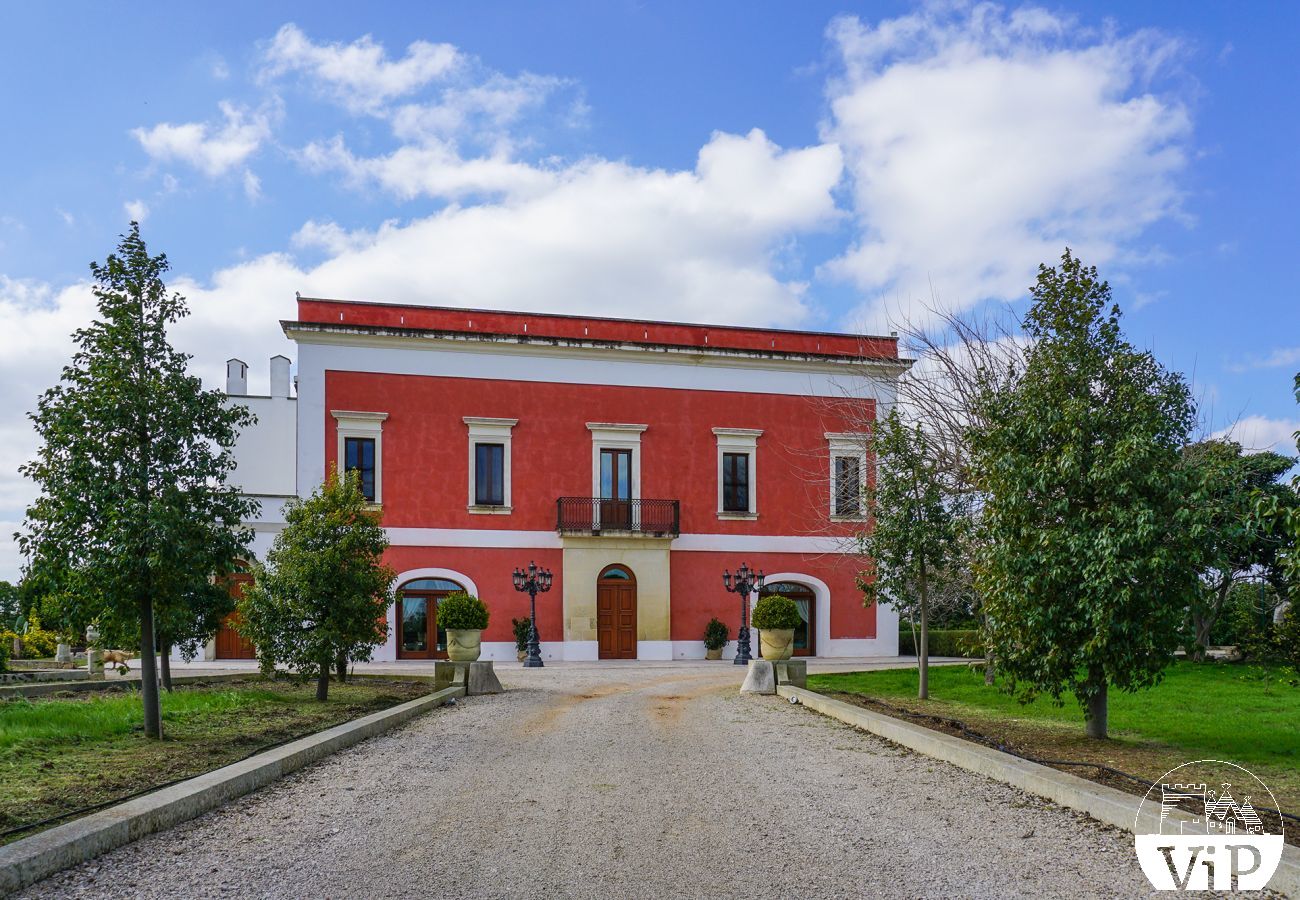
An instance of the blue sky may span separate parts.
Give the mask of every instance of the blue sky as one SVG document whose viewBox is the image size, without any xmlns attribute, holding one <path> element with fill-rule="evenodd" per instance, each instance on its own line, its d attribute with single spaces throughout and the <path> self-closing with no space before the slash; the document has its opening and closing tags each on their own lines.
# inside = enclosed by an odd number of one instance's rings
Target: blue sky
<svg viewBox="0 0 1300 900">
<path fill-rule="evenodd" d="M 1022 302 L 1038 261 L 1053 261 L 1067 242 L 1112 281 L 1132 338 L 1193 378 L 1211 431 L 1235 423 L 1244 442 L 1267 447 L 1300 426 L 1289 383 L 1300 366 L 1300 304 L 1287 263 L 1298 241 L 1300 115 L 1294 49 L 1300 13 L 1294 4 L 1090 3 L 1039 6 L 809 2 L 793 3 L 522 3 L 350 5 L 239 3 L 203 6 L 7 5 L 0 15 L 0 101 L 7 127 L 0 151 L 0 534 L 14 531 L 32 491 L 14 472 L 35 446 L 22 416 L 68 356 L 67 334 L 87 317 L 86 262 L 104 257 L 133 213 L 154 249 L 166 251 L 195 315 L 176 336 L 212 385 L 228 355 L 250 361 L 257 390 L 270 354 L 290 351 L 275 322 L 293 314 L 293 294 L 825 328 L 887 328 L 890 316 L 917 315 L 932 290 L 951 308 Z M 17 554 L 0 539 L 0 578 L 16 574 Z"/>
</svg>

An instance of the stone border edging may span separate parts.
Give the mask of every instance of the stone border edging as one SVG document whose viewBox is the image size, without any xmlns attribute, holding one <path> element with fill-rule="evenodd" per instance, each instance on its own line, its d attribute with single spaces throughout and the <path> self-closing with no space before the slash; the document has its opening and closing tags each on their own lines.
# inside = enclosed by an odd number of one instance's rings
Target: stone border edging
<svg viewBox="0 0 1300 900">
<path fill-rule="evenodd" d="M 188 820 L 275 781 L 326 756 L 384 732 L 429 709 L 442 705 L 449 699 L 465 696 L 460 686 L 445 689 L 293 741 L 243 760 L 0 847 L 0 897 L 12 893 L 51 875 L 148 835 Z"/>
<path fill-rule="evenodd" d="M 1101 822 L 1133 832 L 1136 824 L 1139 797 L 960 738 L 824 696 L 813 691 L 784 684 L 777 687 L 779 696 L 797 699 L 799 703 L 819 713 L 872 733 L 907 748 L 1048 799 L 1063 806 L 1083 812 Z M 1300 898 L 1300 848 L 1287 843 L 1280 864 L 1267 887 Z M 1144 811 L 1143 823 L 1158 831 L 1159 815 Z"/>
</svg>

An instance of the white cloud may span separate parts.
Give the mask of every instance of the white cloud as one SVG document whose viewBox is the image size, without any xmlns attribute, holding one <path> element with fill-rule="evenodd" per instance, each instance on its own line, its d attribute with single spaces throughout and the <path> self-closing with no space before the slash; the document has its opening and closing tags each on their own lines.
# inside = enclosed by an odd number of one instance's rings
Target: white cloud
<svg viewBox="0 0 1300 900">
<path fill-rule="evenodd" d="M 298 73 L 352 111 L 369 112 L 376 110 L 392 99 L 409 94 L 453 73 L 462 60 L 461 53 L 451 44 L 416 41 L 410 44 L 403 58 L 393 61 L 387 59 L 384 47 L 367 35 L 350 43 L 317 44 L 313 42 L 294 24 L 285 24 L 277 33 L 265 50 L 263 76 L 273 78 L 289 73 Z"/>
<path fill-rule="evenodd" d="M 1251 415 L 1241 419 L 1232 426 L 1215 432 L 1213 438 L 1229 438 L 1236 441 L 1248 450 L 1263 451 L 1271 450 L 1284 455 L 1295 455 L 1297 451 L 1295 433 L 1300 430 L 1300 420 L 1277 419 L 1259 415 Z"/>
<path fill-rule="evenodd" d="M 141 200 L 137 199 L 124 203 L 123 208 L 128 220 L 143 223 L 147 218 L 150 211 L 148 205 Z"/>
<path fill-rule="evenodd" d="M 1294 347 L 1276 348 L 1265 355 L 1254 355 L 1242 362 L 1232 364 L 1228 366 L 1230 371 L 1241 372 L 1253 369 L 1289 367 L 1300 366 L 1300 346 Z"/>
<path fill-rule="evenodd" d="M 243 186 L 245 194 L 250 201 L 255 201 L 261 198 L 261 180 L 255 173 L 250 170 L 245 170 L 243 177 Z"/>
<path fill-rule="evenodd" d="M 217 177 L 241 165 L 256 152 L 271 133 L 272 112 L 265 110 L 251 111 L 224 101 L 218 105 L 225 121 L 219 125 L 209 123 L 159 124 L 149 128 L 135 128 L 131 133 L 150 157 L 158 162 L 181 162 L 192 166 L 209 177 Z"/>
<path fill-rule="evenodd" d="M 1071 22 L 1040 9 L 1021 9 L 1009 14 L 994 4 L 933 6 L 870 26 L 853 16 L 836 19 L 828 32 L 843 69 L 830 86 L 831 116 L 822 131 L 844 148 L 860 235 L 857 242 L 823 271 L 864 289 L 869 299 L 859 315 L 878 320 L 884 296 L 929 297 L 931 283 L 948 305 L 966 306 L 983 299 L 1023 297 L 1040 262 L 1052 262 L 1068 243 L 1090 264 L 1117 260 L 1125 244 L 1153 222 L 1177 214 L 1180 195 L 1174 178 L 1184 164 L 1190 121 L 1183 107 L 1144 88 L 1179 50 L 1175 42 L 1151 32 L 1087 34 Z"/>
</svg>

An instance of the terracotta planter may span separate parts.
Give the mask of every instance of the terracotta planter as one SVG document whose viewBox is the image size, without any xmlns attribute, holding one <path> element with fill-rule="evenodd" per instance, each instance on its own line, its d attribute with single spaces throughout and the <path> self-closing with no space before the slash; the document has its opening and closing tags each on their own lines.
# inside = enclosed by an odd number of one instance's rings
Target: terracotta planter
<svg viewBox="0 0 1300 900">
<path fill-rule="evenodd" d="M 769 629 L 760 631 L 760 643 L 762 658 L 768 661 L 778 661 L 790 659 L 793 654 L 794 629 Z"/>
<path fill-rule="evenodd" d="M 464 662 L 478 661 L 481 653 L 481 630 L 447 629 L 447 649 L 448 657 L 451 661 Z"/>
<path fill-rule="evenodd" d="M 522 661 L 526 659 L 528 654 L 526 650 L 517 650 L 517 660 Z"/>
<path fill-rule="evenodd" d="M 722 652 L 723 648 L 718 648 L 714 649 L 706 648 L 706 660 L 717 660 L 721 659 Z"/>
</svg>

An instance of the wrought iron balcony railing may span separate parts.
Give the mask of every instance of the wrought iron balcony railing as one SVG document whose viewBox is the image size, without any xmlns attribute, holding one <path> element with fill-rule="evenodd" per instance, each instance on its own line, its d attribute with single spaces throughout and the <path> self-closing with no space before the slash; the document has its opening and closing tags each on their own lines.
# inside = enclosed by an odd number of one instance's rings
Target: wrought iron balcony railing
<svg viewBox="0 0 1300 900">
<path fill-rule="evenodd" d="M 561 533 L 597 535 L 610 532 L 638 534 L 660 537 L 668 536 L 677 537 L 680 533 L 680 506 L 678 500 L 644 499 L 625 500 L 579 497 L 559 497 L 557 501 L 557 531 Z"/>
</svg>

